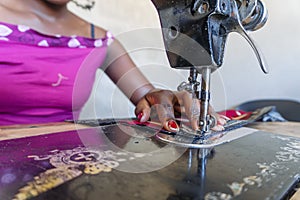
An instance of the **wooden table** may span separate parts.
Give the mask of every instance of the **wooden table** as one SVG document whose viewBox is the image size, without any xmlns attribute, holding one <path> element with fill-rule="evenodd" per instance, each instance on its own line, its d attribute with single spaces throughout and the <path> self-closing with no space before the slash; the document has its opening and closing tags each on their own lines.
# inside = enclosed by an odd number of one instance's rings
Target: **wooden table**
<svg viewBox="0 0 300 200">
<path fill-rule="evenodd" d="M 71 123 L 66 123 L 65 122 L 61 123 L 38 124 L 29 125 L 2 126 L 0 126 L 0 140 L 5 140 L 24 137 L 40 135 L 44 134 L 55 133 L 65 131 L 75 130 L 88 128 L 88 126 L 75 124 Z M 264 123 L 260 122 L 256 122 L 248 126 L 249 127 L 264 131 L 285 135 L 292 136 L 300 138 L 300 123 L 294 122 L 268 122 Z M 291 199 L 294 200 L 300 200 L 300 190 L 298 190 Z"/>
<path fill-rule="evenodd" d="M 88 127 L 88 126 L 77 124 L 62 122 L 57 123 L 40 124 L 24 125 L 4 126 L 0 126 L 0 140 L 4 140 L 18 138 L 38 135 L 58 132 L 79 129 L 83 129 Z M 257 122 L 247 126 L 249 127 L 264 131 L 296 137 L 300 137 L 300 123 L 296 122 L 267 122 L 263 123 L 261 122 Z"/>
<path fill-rule="evenodd" d="M 31 136 L 35 136 L 45 134 L 53 133 L 72 130 L 88 128 L 88 126 L 70 123 L 62 122 L 58 122 L 58 123 L 38 124 L 24 125 L 4 126 L 0 126 L 0 141 L 3 140 L 19 138 Z"/>
</svg>

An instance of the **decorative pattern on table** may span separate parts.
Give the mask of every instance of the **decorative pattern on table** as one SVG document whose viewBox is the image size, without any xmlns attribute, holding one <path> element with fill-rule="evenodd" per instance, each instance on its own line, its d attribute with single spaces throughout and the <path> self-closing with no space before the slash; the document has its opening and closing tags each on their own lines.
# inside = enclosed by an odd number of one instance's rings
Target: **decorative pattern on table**
<svg viewBox="0 0 300 200">
<path fill-rule="evenodd" d="M 294 138 L 277 136 L 274 136 L 271 138 L 281 140 L 287 142 L 285 146 L 281 147 L 279 151 L 276 152 L 275 159 L 272 163 L 256 163 L 260 171 L 254 175 L 246 177 L 245 176 L 241 182 L 235 182 L 226 185 L 232 190 L 232 194 L 228 194 L 220 192 L 210 192 L 205 195 L 205 200 L 230 200 L 240 195 L 249 189 L 247 187 L 255 186 L 259 188 L 261 187 L 263 182 L 267 183 L 268 182 L 272 181 L 273 178 L 276 178 L 279 172 L 282 173 L 289 170 L 288 164 L 291 162 L 298 163 L 300 162 L 300 140 L 295 140 Z M 278 185 L 279 190 L 283 185 Z"/>
<path fill-rule="evenodd" d="M 45 171 L 34 177 L 34 180 L 27 183 L 27 185 L 19 189 L 18 193 L 15 195 L 13 200 L 24 200 L 29 199 L 56 187 L 79 176 L 83 174 L 89 174 L 93 175 L 98 174 L 102 172 L 111 172 L 111 170 L 119 166 L 120 162 L 124 162 L 128 160 L 132 160 L 136 158 L 143 157 L 144 154 L 124 152 L 114 152 L 110 150 L 106 150 L 92 149 L 83 147 L 80 147 L 69 150 L 55 150 L 51 151 L 49 155 L 42 156 L 34 155 L 30 155 L 27 157 L 37 161 L 49 161 L 54 168 L 49 169 Z"/>
</svg>

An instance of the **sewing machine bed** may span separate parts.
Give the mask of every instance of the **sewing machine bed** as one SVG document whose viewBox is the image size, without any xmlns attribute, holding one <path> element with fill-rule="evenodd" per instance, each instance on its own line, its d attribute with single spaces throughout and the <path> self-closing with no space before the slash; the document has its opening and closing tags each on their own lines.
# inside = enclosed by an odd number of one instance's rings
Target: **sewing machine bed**
<svg viewBox="0 0 300 200">
<path fill-rule="evenodd" d="M 255 131 L 236 140 L 206 150 L 210 154 L 204 159 L 200 156 L 204 149 L 188 149 L 159 141 L 155 136 L 156 132 L 139 126 L 120 124 L 116 123 L 74 131 L 61 132 L 38 136 L 2 141 L 0 143 L 0 199 L 44 199 L 69 200 L 79 199 L 83 200 L 104 199 L 158 199 L 176 200 L 181 199 L 250 199 L 285 199 L 299 181 L 300 173 L 300 139 L 259 131 Z"/>
</svg>

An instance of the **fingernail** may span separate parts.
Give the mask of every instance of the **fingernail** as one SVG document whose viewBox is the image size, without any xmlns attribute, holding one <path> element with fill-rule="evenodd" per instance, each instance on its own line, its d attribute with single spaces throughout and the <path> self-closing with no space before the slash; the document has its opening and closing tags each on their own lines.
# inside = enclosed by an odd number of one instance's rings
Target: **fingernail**
<svg viewBox="0 0 300 200">
<path fill-rule="evenodd" d="M 225 125 L 227 121 L 225 119 L 221 118 L 219 118 L 218 122 L 217 120 L 217 125 L 221 125 L 221 126 Z"/>
<path fill-rule="evenodd" d="M 175 132 L 179 131 L 179 127 L 177 123 L 173 120 L 169 120 L 167 123 L 167 126 L 173 131 L 177 131 Z"/>
<path fill-rule="evenodd" d="M 141 120 L 143 116 L 143 114 L 144 113 L 140 112 L 137 117 L 139 122 L 140 120 L 141 122 Z"/>
<path fill-rule="evenodd" d="M 217 125 L 213 127 L 212 130 L 217 131 L 223 131 L 226 129 L 224 127 L 220 125 Z"/>
</svg>

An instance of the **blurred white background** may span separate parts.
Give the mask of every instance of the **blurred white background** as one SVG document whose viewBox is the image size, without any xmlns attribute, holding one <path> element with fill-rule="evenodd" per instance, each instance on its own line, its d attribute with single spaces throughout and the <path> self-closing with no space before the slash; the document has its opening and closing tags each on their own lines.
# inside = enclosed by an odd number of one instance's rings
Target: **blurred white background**
<svg viewBox="0 0 300 200">
<path fill-rule="evenodd" d="M 226 46 L 223 66 L 217 71 L 213 73 L 211 88 L 212 93 L 211 102 L 215 109 L 219 111 L 230 108 L 246 101 L 258 99 L 289 99 L 300 101 L 299 83 L 300 67 L 300 26 L 298 26 L 300 19 L 300 0 L 288 0 L 283 2 L 278 0 L 264 0 L 269 12 L 269 17 L 265 26 L 261 29 L 250 34 L 262 52 L 268 65 L 270 73 L 266 75 L 261 71 L 257 60 L 250 46 L 240 35 L 233 33 L 229 35 Z M 176 90 L 177 85 L 187 80 L 188 72 L 170 68 L 163 47 L 158 16 L 155 9 L 150 0 L 96 0 L 96 5 L 90 12 L 77 7 L 71 2 L 69 6 L 70 10 L 86 20 L 111 31 L 125 46 L 135 62 L 155 86 Z M 134 107 L 103 73 L 99 70 L 93 92 L 80 117 L 85 118 L 98 117 L 102 118 L 113 117 L 133 116 Z M 77 0 L 84 3 L 85 0 Z"/>
</svg>

